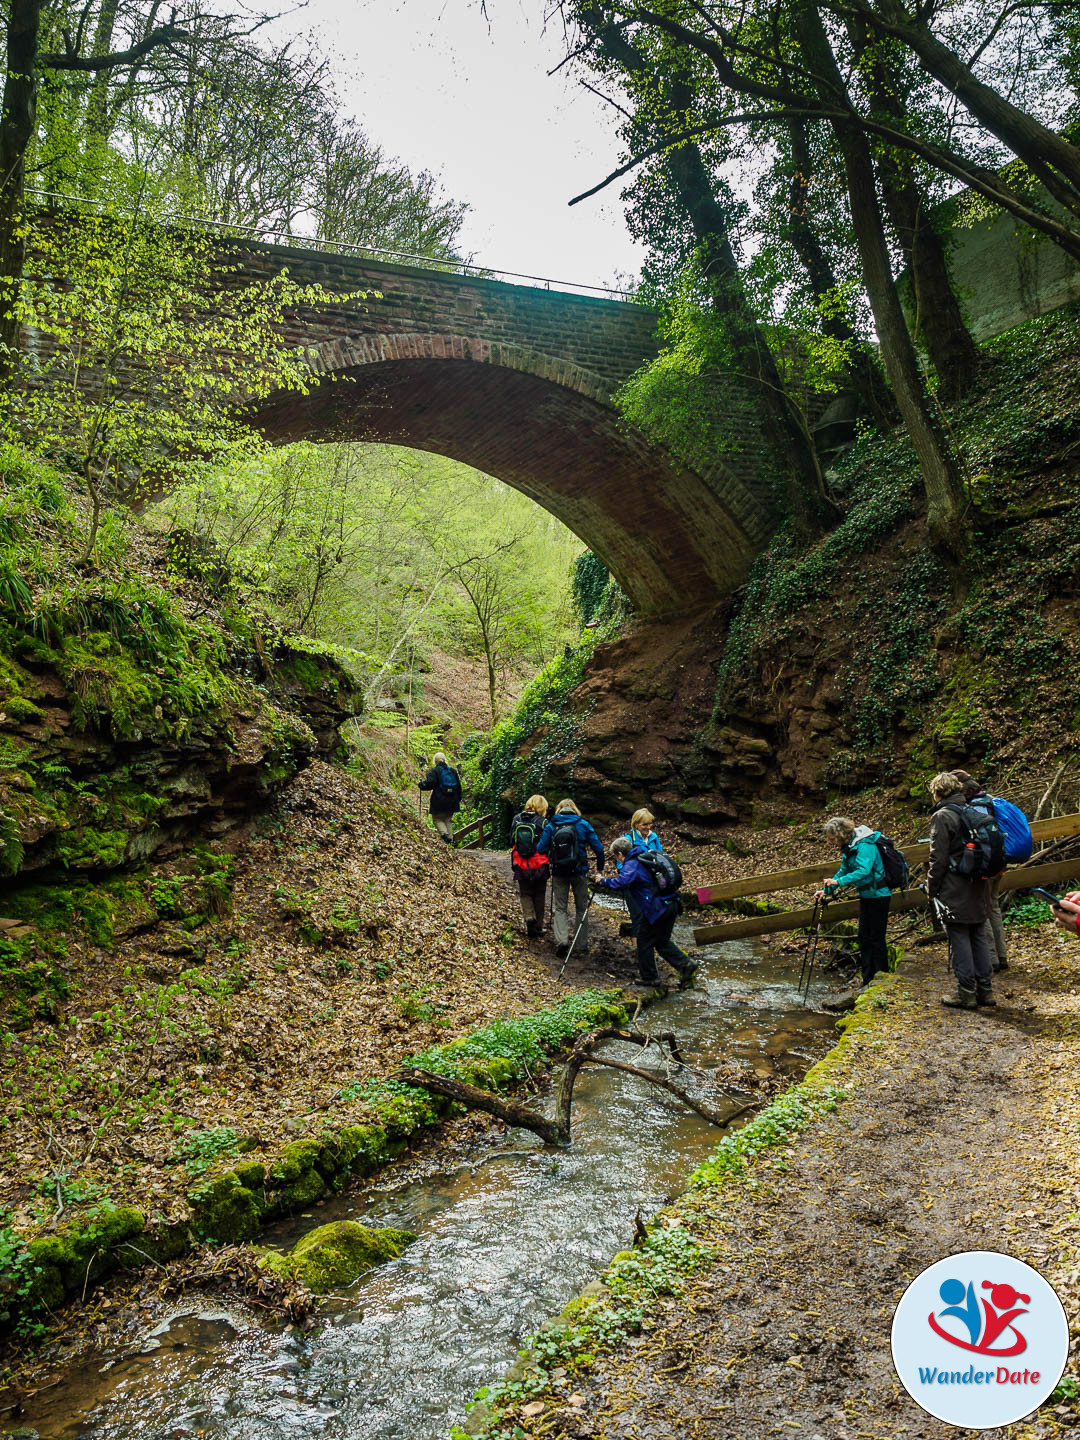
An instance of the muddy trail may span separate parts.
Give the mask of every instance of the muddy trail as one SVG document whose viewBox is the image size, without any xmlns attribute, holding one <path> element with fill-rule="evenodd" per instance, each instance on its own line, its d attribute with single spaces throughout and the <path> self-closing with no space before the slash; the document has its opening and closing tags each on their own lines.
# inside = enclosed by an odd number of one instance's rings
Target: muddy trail
<svg viewBox="0 0 1080 1440">
<path fill-rule="evenodd" d="M 208 1298 L 150 1309 L 138 1334 L 72 1371 L 64 1383 L 30 1403 L 20 1423 L 43 1440 L 159 1440 L 200 1435 L 220 1440 L 256 1434 L 269 1440 L 315 1435 L 357 1440 L 435 1440 L 461 1420 L 474 1390 L 503 1373 L 528 1335 L 578 1293 L 633 1236 L 635 1214 L 649 1215 L 683 1189 L 688 1172 L 708 1153 L 720 1132 L 650 1085 L 602 1068 L 584 1073 L 575 1091 L 574 1144 L 567 1152 L 543 1147 L 534 1135 L 497 1126 L 475 1129 L 468 1150 L 430 1151 L 411 1170 L 409 1162 L 269 1232 L 270 1243 L 287 1246 L 316 1224 L 347 1217 L 410 1228 L 420 1236 L 401 1258 L 381 1267 L 329 1303 L 310 1334 L 261 1324 Z M 829 1046 L 834 1017 L 809 1014 L 799 1003 L 791 966 L 748 944 L 702 955 L 705 977 L 695 991 L 672 994 L 646 1011 L 640 1024 L 674 1029 L 707 1090 L 712 1069 L 735 1058 L 778 1084 L 797 1076 Z M 626 981 L 631 947 L 610 933 L 615 910 L 591 949 L 590 966 L 610 966 Z"/>
</svg>

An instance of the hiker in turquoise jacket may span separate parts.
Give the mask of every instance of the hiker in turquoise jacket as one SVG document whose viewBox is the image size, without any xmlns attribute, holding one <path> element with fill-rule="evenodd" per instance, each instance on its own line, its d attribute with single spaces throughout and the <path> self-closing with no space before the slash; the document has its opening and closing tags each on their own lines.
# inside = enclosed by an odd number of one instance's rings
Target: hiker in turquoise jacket
<svg viewBox="0 0 1080 1440">
<path fill-rule="evenodd" d="M 835 899 L 845 890 L 854 889 L 859 897 L 858 939 L 862 984 L 867 985 L 878 971 L 888 971 L 887 925 L 892 891 L 886 879 L 884 863 L 877 843 L 882 834 L 863 825 L 857 826 L 848 817 L 829 818 L 823 827 L 826 835 L 838 845 L 842 857 L 839 871 L 815 894 L 815 901 Z"/>
</svg>

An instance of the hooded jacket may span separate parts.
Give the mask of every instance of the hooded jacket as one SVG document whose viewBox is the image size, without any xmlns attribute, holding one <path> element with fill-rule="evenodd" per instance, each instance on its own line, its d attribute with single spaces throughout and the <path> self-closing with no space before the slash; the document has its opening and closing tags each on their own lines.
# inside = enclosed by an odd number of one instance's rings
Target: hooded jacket
<svg viewBox="0 0 1080 1440">
<path fill-rule="evenodd" d="M 864 825 L 856 826 L 851 841 L 843 848 L 841 865 L 830 883 L 841 889 L 855 888 L 860 899 L 885 898 L 891 895 L 891 889 L 886 881 L 884 866 L 877 844 L 882 834 Z"/>
<path fill-rule="evenodd" d="M 983 923 L 988 917 L 990 906 L 990 885 L 986 878 L 970 878 L 949 869 L 949 860 L 961 849 L 963 828 L 958 811 L 946 807 L 967 805 L 963 792 L 958 790 L 941 801 L 933 810 L 930 825 L 930 852 L 928 866 L 928 893 L 943 923 L 974 925 Z"/>
<path fill-rule="evenodd" d="M 614 892 L 629 891 L 639 906 L 645 919 L 651 924 L 671 913 L 671 907 L 678 897 L 662 898 L 656 889 L 650 872 L 637 858 L 646 853 L 646 847 L 635 845 L 624 858 L 620 869 L 617 874 L 600 878 L 597 886 Z"/>
</svg>

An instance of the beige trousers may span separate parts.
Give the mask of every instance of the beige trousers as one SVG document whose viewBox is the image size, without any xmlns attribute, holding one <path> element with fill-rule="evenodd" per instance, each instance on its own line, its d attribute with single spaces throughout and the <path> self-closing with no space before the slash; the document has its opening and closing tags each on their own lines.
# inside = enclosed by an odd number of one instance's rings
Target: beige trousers
<svg viewBox="0 0 1080 1440">
<path fill-rule="evenodd" d="M 579 922 L 582 927 L 575 946 L 575 955 L 585 953 L 588 948 L 588 923 L 586 915 L 590 900 L 587 874 L 581 874 L 568 877 L 552 876 L 552 887 L 554 907 L 553 920 L 554 941 L 557 947 L 569 945 L 571 937 L 569 922 L 569 897 L 572 889 L 575 908 L 575 931 Z"/>
</svg>

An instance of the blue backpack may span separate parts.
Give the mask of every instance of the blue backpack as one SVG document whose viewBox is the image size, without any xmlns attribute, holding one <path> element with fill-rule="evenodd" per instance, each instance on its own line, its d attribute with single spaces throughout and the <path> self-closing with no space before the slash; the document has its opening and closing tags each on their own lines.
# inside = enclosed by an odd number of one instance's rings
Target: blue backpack
<svg viewBox="0 0 1080 1440">
<path fill-rule="evenodd" d="M 1031 858 L 1034 846 L 1033 838 L 1029 823 L 1025 814 L 1018 806 L 1000 797 L 990 797 L 993 809 L 993 813 L 1004 836 L 1006 859 L 1011 863 L 1022 863 Z"/>
<path fill-rule="evenodd" d="M 461 807 L 462 793 L 460 780 L 456 771 L 448 765 L 439 765 L 439 782 L 436 788 L 437 792 L 445 801 L 449 802 L 455 812 Z"/>
</svg>

